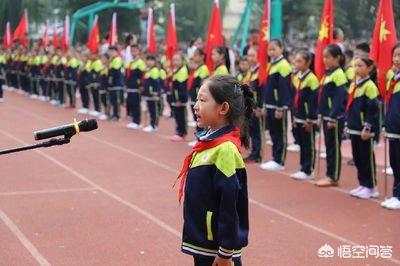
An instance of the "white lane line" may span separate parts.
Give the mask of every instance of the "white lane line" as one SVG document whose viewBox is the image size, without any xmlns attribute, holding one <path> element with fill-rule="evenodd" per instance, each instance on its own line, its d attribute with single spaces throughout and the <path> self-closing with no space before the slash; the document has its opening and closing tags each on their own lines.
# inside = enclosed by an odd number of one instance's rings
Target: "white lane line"
<svg viewBox="0 0 400 266">
<path fill-rule="evenodd" d="M 7 215 L 1 210 L 0 211 L 0 218 L 9 229 L 22 244 L 39 264 L 39 265 L 46 266 L 51 264 L 46 260 L 46 259 L 37 249 L 29 240 L 19 229 Z"/>
<path fill-rule="evenodd" d="M 125 200 L 108 190 L 102 187 L 85 176 L 64 164 L 53 157 L 39 150 L 34 151 L 38 153 L 47 159 L 65 170 L 91 186 L 96 189 L 102 192 L 111 198 L 128 207 L 144 216 L 165 230 L 169 232 L 178 237 L 181 237 L 181 233 L 177 230 L 164 222 L 145 210 L 134 204 L 130 202 Z M 0 133 L 6 136 L 23 145 L 28 145 L 24 141 L 17 138 L 8 132 L 0 129 Z M 150 162 L 154 160 L 149 159 Z"/>
<path fill-rule="evenodd" d="M 75 192 L 88 191 L 93 191 L 97 190 L 93 187 L 87 187 L 89 188 L 84 188 L 66 189 L 62 189 L 44 190 L 40 190 L 22 191 L 4 192 L 0 192 L 0 196 L 12 196 L 27 195 L 42 194 L 61 193 Z"/>
</svg>

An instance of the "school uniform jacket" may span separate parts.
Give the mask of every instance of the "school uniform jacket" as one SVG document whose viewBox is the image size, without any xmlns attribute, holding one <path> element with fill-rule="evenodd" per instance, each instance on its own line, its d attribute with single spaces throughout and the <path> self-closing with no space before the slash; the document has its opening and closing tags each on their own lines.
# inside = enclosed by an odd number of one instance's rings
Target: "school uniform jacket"
<svg viewBox="0 0 400 266">
<path fill-rule="evenodd" d="M 109 81 L 108 86 L 110 90 L 120 89 L 124 86 L 123 67 L 122 59 L 120 57 L 116 57 L 114 58 L 113 58 L 110 64 L 108 73 L 109 77 Z"/>
<path fill-rule="evenodd" d="M 261 110 L 262 109 L 264 105 L 264 101 L 263 86 L 259 84 L 259 65 L 256 66 L 250 69 L 250 86 L 253 92 L 254 98 L 254 100 L 256 104 L 256 108 L 259 110 Z"/>
<path fill-rule="evenodd" d="M 229 74 L 228 68 L 227 68 L 225 64 L 219 64 L 221 65 L 217 65 L 213 73 L 212 74 L 213 76 L 220 75 Z"/>
<path fill-rule="evenodd" d="M 400 72 L 394 73 L 391 69 L 387 75 L 387 92 L 389 95 L 390 82 L 394 82 L 395 85 L 392 93 L 391 94 L 390 99 L 386 106 L 385 126 L 386 130 L 386 137 L 400 139 Z"/>
<path fill-rule="evenodd" d="M 309 122 L 316 123 L 318 116 L 318 94 L 320 85 L 318 79 L 314 73 L 309 70 L 303 73 L 298 72 L 295 77 L 294 87 L 296 88 L 294 100 L 294 110 L 295 122 L 302 123 Z"/>
<path fill-rule="evenodd" d="M 158 68 L 154 67 L 149 70 L 145 72 L 144 79 L 144 90 L 143 95 L 145 100 L 154 100 L 151 98 L 155 97 L 159 97 L 160 95 L 160 80 L 159 82 L 160 76 L 160 72 Z"/>
<path fill-rule="evenodd" d="M 347 84 L 348 82 L 343 70 L 339 67 L 327 70 L 324 77 L 323 76 L 319 100 L 319 114 L 321 114 L 324 120 L 328 121 L 335 122 L 339 119 L 344 118 L 345 108 L 347 97 Z"/>
<path fill-rule="evenodd" d="M 188 90 L 187 88 L 189 75 L 187 66 L 185 65 L 184 65 L 176 71 L 174 73 L 172 80 L 172 93 L 174 101 L 174 103 L 178 102 L 178 101 L 182 103 L 187 103 L 188 99 Z"/>
<path fill-rule="evenodd" d="M 371 79 L 367 78 L 368 79 L 356 81 L 351 84 L 349 91 L 349 99 L 353 98 L 350 104 L 347 115 L 347 125 L 349 133 L 356 135 L 360 135 L 364 127 L 370 129 L 378 126 L 379 120 L 379 102 L 378 98 L 379 94 L 379 90 L 375 84 Z"/>
<path fill-rule="evenodd" d="M 139 87 L 141 86 L 143 74 L 146 68 L 146 64 L 145 63 L 141 58 L 137 58 L 130 63 L 126 72 L 126 85 L 128 89 L 128 93 L 129 92 L 138 92 Z M 135 89 L 138 91 L 129 91 L 131 89 Z"/>
<path fill-rule="evenodd" d="M 248 210 L 247 176 L 243 159 L 236 146 L 231 142 L 225 142 L 213 148 L 194 154 L 186 180 L 184 202 L 184 217 L 183 240 L 181 248 L 183 252 L 191 255 L 210 256 L 220 256 L 224 258 L 237 257 L 241 256 L 241 249 L 248 245 L 248 233 L 249 229 Z M 228 126 L 210 134 L 203 132 L 197 134 L 198 139 L 205 141 L 210 140 L 232 131 L 232 127 Z"/>
<path fill-rule="evenodd" d="M 198 66 L 193 75 L 193 81 L 191 89 L 190 87 L 190 93 L 192 105 L 193 103 L 194 105 L 197 99 L 198 92 L 202 84 L 203 80 L 204 80 L 210 76 L 210 74 L 208 68 L 205 64 L 201 64 L 203 65 Z"/>
<path fill-rule="evenodd" d="M 275 61 L 270 63 L 267 82 L 265 86 L 265 104 L 268 109 L 276 109 L 281 110 L 290 108 L 292 105 L 293 92 L 292 91 L 290 81 L 291 77 L 290 75 L 292 70 L 290 65 L 285 58 L 282 56 Z"/>
</svg>

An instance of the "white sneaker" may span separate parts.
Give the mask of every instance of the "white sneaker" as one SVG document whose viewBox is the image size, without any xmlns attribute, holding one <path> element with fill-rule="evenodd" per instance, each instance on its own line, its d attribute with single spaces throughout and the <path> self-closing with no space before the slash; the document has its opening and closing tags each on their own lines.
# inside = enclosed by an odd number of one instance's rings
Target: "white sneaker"
<svg viewBox="0 0 400 266">
<path fill-rule="evenodd" d="M 188 126 L 191 127 L 195 128 L 197 125 L 196 121 L 190 121 L 189 123 L 188 121 Z"/>
<path fill-rule="evenodd" d="M 100 115 L 100 112 L 94 110 L 90 110 L 88 113 L 89 115 L 94 116 L 96 117 Z"/>
<path fill-rule="evenodd" d="M 78 110 L 78 113 L 81 114 L 86 114 L 90 111 L 86 108 L 82 108 Z"/>
<path fill-rule="evenodd" d="M 309 180 L 314 179 L 314 175 L 313 174 L 307 175 L 305 172 L 299 171 L 295 173 L 290 176 L 291 177 L 294 179 L 299 180 Z"/>
<path fill-rule="evenodd" d="M 272 140 L 267 140 L 266 143 L 268 145 L 273 146 L 273 144 Z"/>
<path fill-rule="evenodd" d="M 41 101 L 46 101 L 46 97 L 44 96 L 40 96 L 37 98 Z"/>
<path fill-rule="evenodd" d="M 146 132 L 152 132 L 156 131 L 156 128 L 154 128 L 150 125 L 146 126 L 148 127 L 143 128 L 143 131 Z"/>
<path fill-rule="evenodd" d="M 384 200 L 381 204 L 381 206 L 387 208 L 387 205 L 392 201 L 396 199 L 395 197 L 390 197 L 392 198 L 388 198 Z"/>
<path fill-rule="evenodd" d="M 197 141 L 198 140 L 193 140 L 195 141 L 190 141 L 188 144 L 188 146 L 193 147 L 196 145 Z"/>
<path fill-rule="evenodd" d="M 281 171 L 285 169 L 284 166 L 283 166 L 272 160 L 272 161 L 267 162 L 260 165 L 261 168 L 265 170 L 272 171 Z"/>
<path fill-rule="evenodd" d="M 355 194 L 357 194 L 360 190 L 364 188 L 363 186 L 358 186 L 358 187 L 350 191 L 349 193 L 351 196 L 355 196 Z"/>
<path fill-rule="evenodd" d="M 100 119 L 98 120 L 107 120 L 108 118 L 108 116 L 104 114 L 101 113 L 98 118 Z"/>
<path fill-rule="evenodd" d="M 35 94 L 33 94 L 29 96 L 31 97 L 29 98 L 34 99 L 38 99 L 39 96 Z"/>
<path fill-rule="evenodd" d="M 362 199 L 366 199 L 379 197 L 379 193 L 376 188 L 372 188 L 372 189 L 365 187 L 362 188 L 362 189 L 355 193 L 354 194 L 355 197 Z"/>
<path fill-rule="evenodd" d="M 125 126 L 129 129 L 140 129 L 141 128 L 140 125 L 139 125 L 135 123 L 132 122 L 128 124 Z"/>
<path fill-rule="evenodd" d="M 400 210 L 400 200 L 398 198 L 394 197 L 393 201 L 392 199 L 388 204 L 387 202 L 386 208 L 393 210 Z"/>
<path fill-rule="evenodd" d="M 299 152 L 300 150 L 300 145 L 296 144 L 293 143 L 293 144 L 288 145 L 287 147 L 287 151 L 294 152 Z"/>
<path fill-rule="evenodd" d="M 3 103 L 4 102 L 4 98 L 0 98 L 0 103 Z"/>
<path fill-rule="evenodd" d="M 391 175 L 392 177 L 393 173 L 393 169 L 391 167 L 387 167 L 387 168 L 382 170 L 382 173 L 385 173 L 385 171 L 387 175 Z"/>
<path fill-rule="evenodd" d="M 320 158 L 325 159 L 327 158 L 327 156 L 326 152 L 321 152 L 320 154 Z"/>
</svg>

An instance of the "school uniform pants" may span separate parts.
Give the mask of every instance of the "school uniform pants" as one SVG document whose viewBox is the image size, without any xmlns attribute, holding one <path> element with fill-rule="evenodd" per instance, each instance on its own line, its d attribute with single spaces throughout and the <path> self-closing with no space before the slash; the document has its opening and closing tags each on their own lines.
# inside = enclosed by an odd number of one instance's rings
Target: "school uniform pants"
<svg viewBox="0 0 400 266">
<path fill-rule="evenodd" d="M 399 161 L 400 155 L 400 139 L 389 139 L 389 152 L 390 166 L 392 167 L 394 176 L 393 191 L 393 197 L 396 197 L 400 199 L 400 159 Z"/>
<path fill-rule="evenodd" d="M 84 108 L 88 109 L 89 107 L 89 97 L 88 90 L 86 88 L 86 84 L 82 82 L 82 83 L 79 84 L 79 91 L 81 96 L 82 106 Z"/>
<path fill-rule="evenodd" d="M 73 107 L 75 107 L 76 103 L 76 99 L 75 95 L 76 91 L 76 85 L 75 81 L 71 80 L 69 80 L 65 82 L 67 94 L 70 102 L 70 106 Z"/>
<path fill-rule="evenodd" d="M 315 133 L 314 126 L 312 126 L 311 131 L 307 132 L 305 128 L 303 123 L 296 123 L 296 128 L 298 135 L 298 143 L 300 146 L 300 159 L 301 171 L 309 175 L 313 172 L 315 165 L 316 154 L 315 139 Z"/>
<path fill-rule="evenodd" d="M 48 89 L 48 82 L 46 81 L 46 77 L 42 76 L 39 82 L 39 84 L 41 88 L 42 92 L 42 96 L 47 97 L 49 96 Z"/>
<path fill-rule="evenodd" d="M 275 109 L 267 108 L 267 122 L 269 125 L 269 131 L 271 139 L 273 143 L 272 152 L 272 156 L 273 160 L 279 164 L 284 165 L 286 157 L 287 139 L 287 110 L 283 110 L 283 115 L 282 119 L 275 119 Z"/>
<path fill-rule="evenodd" d="M 261 139 L 263 135 L 262 133 L 264 129 L 262 121 L 264 118 L 263 116 L 259 117 L 257 117 L 253 115 L 250 121 L 250 127 L 251 149 L 250 157 L 259 158 L 261 157 L 262 139 Z"/>
<path fill-rule="evenodd" d="M 147 106 L 150 117 L 150 125 L 154 128 L 156 128 L 158 126 L 159 114 L 159 109 L 158 100 L 157 100 L 149 99 L 151 100 L 147 100 Z"/>
<path fill-rule="evenodd" d="M 58 99 L 60 104 L 64 104 L 65 100 L 65 95 L 64 80 L 60 79 L 57 83 L 57 85 Z"/>
<path fill-rule="evenodd" d="M 176 122 L 176 134 L 182 137 L 186 136 L 187 134 L 187 111 L 185 103 L 183 106 L 175 106 L 174 109 L 174 114 Z"/>
<path fill-rule="evenodd" d="M 110 107 L 112 110 L 112 117 L 115 118 L 119 119 L 120 117 L 120 108 L 121 98 L 120 100 L 121 95 L 122 87 L 113 87 L 115 88 L 110 88 L 109 92 L 110 100 Z"/>
<path fill-rule="evenodd" d="M 5 79 L 4 78 L 0 78 L 0 99 L 3 98 L 3 87 L 2 89 L 3 85 L 5 85 Z"/>
<path fill-rule="evenodd" d="M 291 108 L 291 112 L 290 112 L 292 128 L 291 130 L 294 140 L 294 144 L 298 144 L 299 146 L 300 139 L 299 141 L 300 135 L 298 128 L 293 126 L 295 122 L 294 121 L 294 117 L 295 109 L 293 108 Z"/>
<path fill-rule="evenodd" d="M 326 155 L 327 167 L 326 176 L 330 178 L 335 181 L 337 181 L 340 179 L 341 165 L 341 150 L 342 134 L 344 126 L 344 119 L 340 119 L 336 121 L 336 126 L 330 129 L 327 127 L 328 121 L 324 120 L 323 123 L 324 140 L 326 149 Z"/>
<path fill-rule="evenodd" d="M 90 89 L 89 89 L 92 96 L 94 108 L 95 111 L 100 112 L 100 98 L 99 89 L 99 85 L 94 85 L 90 86 Z"/>
<path fill-rule="evenodd" d="M 351 134 L 350 136 L 352 147 L 352 153 L 354 162 L 357 169 L 357 175 L 360 185 L 369 188 L 373 188 L 377 185 L 376 178 L 376 170 L 375 157 L 373 148 L 374 148 L 373 138 L 366 140 L 362 140 L 360 135 Z"/>
<path fill-rule="evenodd" d="M 139 125 L 141 122 L 141 96 L 139 90 L 140 89 L 129 89 L 128 87 L 127 94 L 127 108 L 128 116 L 129 114 L 132 118 L 133 123 L 135 123 Z"/>
<path fill-rule="evenodd" d="M 107 90 L 103 88 L 99 90 L 101 104 L 102 104 L 104 112 L 107 116 L 110 115 L 109 104 L 109 94 Z"/>
</svg>

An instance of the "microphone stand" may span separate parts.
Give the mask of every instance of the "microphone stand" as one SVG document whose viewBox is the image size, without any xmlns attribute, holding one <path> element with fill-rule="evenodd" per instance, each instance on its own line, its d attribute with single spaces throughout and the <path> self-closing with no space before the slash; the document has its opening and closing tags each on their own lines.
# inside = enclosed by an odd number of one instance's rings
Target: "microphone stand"
<svg viewBox="0 0 400 266">
<path fill-rule="evenodd" d="M 0 155 L 8 154 L 10 153 L 14 153 L 22 151 L 34 149 L 44 147 L 49 147 L 53 146 L 58 145 L 58 146 L 70 143 L 70 138 L 73 136 L 66 135 L 62 138 L 54 138 L 47 141 L 32 145 L 25 146 L 21 147 L 3 150 L 0 150 Z"/>
</svg>

